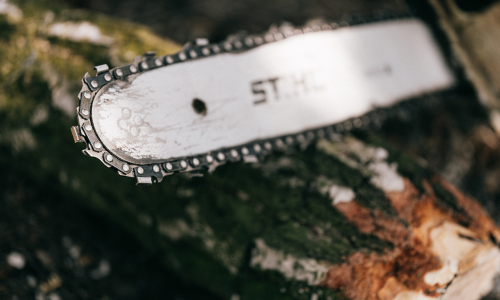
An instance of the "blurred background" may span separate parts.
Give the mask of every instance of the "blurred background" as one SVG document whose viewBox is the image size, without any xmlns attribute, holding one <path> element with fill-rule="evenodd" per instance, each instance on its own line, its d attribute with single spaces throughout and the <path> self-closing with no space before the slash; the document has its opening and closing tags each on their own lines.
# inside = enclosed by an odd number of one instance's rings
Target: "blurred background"
<svg viewBox="0 0 500 300">
<path fill-rule="evenodd" d="M 99 213 L 102 208 L 97 204 L 90 210 L 92 199 L 107 196 L 118 203 L 121 198 L 114 195 L 117 190 L 106 190 L 105 182 L 110 182 L 124 194 L 135 187 L 133 180 L 121 178 L 104 169 L 99 163 L 80 154 L 81 144 L 74 144 L 68 127 L 76 124 L 74 110 L 81 77 L 95 65 L 107 63 L 114 67 L 131 59 L 129 53 L 107 48 L 106 42 L 86 47 L 44 36 L 42 27 L 54 20 L 87 20 L 108 26 L 123 26 L 124 32 L 138 24 L 148 26 L 154 34 L 173 42 L 166 44 L 151 42 L 160 55 L 200 36 L 215 42 L 238 32 L 258 33 L 267 30 L 271 25 L 285 22 L 300 25 L 312 19 L 359 21 L 376 16 L 415 13 L 434 27 L 442 47 L 462 82 L 449 101 L 438 101 L 433 105 L 389 121 L 380 129 L 380 134 L 396 146 L 422 159 L 428 166 L 465 191 L 478 199 L 496 221 L 500 222 L 499 200 L 500 196 L 500 140 L 490 125 L 487 110 L 479 104 L 474 90 L 464 77 L 460 66 L 451 55 L 447 41 L 437 25 L 437 18 L 426 1 L 380 0 L 166 0 L 108 0 L 46 1 L 0 0 L 0 54 L 1 58 L 0 143 L 0 299 L 218 299 L 215 295 L 182 279 L 160 266 L 155 251 L 122 226 L 115 225 L 113 217 Z M 465 13 L 479 13 L 491 6 L 494 1 L 456 1 Z M 146 198 L 150 191 L 159 192 L 158 188 L 141 188 L 139 193 Z M 61 48 L 71 49 L 80 54 L 76 59 Z M 131 53 L 139 56 L 143 46 L 136 46 Z M 37 285 L 43 289 L 43 295 L 35 292 Z M 23 13 L 16 17 L 16 11 L 13 7 L 18 7 Z M 123 35 L 124 44 L 134 44 Z M 86 189 L 84 182 L 97 191 Z M 56 74 L 67 74 L 63 80 Z"/>
</svg>

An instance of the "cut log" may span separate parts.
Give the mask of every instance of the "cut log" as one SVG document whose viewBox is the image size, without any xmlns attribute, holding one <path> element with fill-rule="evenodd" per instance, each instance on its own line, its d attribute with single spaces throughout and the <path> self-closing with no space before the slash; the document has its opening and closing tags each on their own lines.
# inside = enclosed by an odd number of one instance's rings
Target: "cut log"
<svg viewBox="0 0 500 300">
<path fill-rule="evenodd" d="M 177 174 L 164 179 L 163 183 L 148 187 L 137 187 L 131 179 L 118 176 L 105 169 L 99 161 L 82 156 L 79 145 L 74 145 L 68 129 L 76 122 L 74 108 L 82 74 L 92 69 L 92 62 L 117 65 L 149 50 L 157 50 L 160 55 L 178 50 L 179 46 L 155 36 L 143 27 L 78 11 L 47 12 L 29 4 L 21 7 L 8 3 L 1 17 L 4 42 L 0 43 L 1 59 L 0 78 L 2 85 L 0 97 L 0 169 L 4 172 L 37 185 L 59 190 L 65 199 L 99 213 L 128 229 L 148 249 L 159 257 L 159 262 L 185 280 L 206 288 L 226 299 L 429 299 L 479 299 L 493 288 L 493 279 L 500 272 L 499 229 L 479 204 L 433 173 L 420 160 L 393 148 L 375 132 L 361 132 L 320 141 L 301 152 L 275 154 L 256 164 L 233 163 L 219 168 L 215 173 L 201 178 L 190 178 Z"/>
<path fill-rule="evenodd" d="M 438 15 L 440 25 L 448 37 L 455 55 L 463 67 L 468 78 L 475 86 L 479 99 L 490 111 L 491 123 L 495 130 L 500 134 L 500 97 L 498 91 L 500 87 L 500 76 L 498 71 L 500 67 L 500 55 L 498 49 L 498 41 L 500 37 L 500 3 L 496 1 L 478 1 L 473 3 L 461 2 L 459 6 L 455 0 L 429 0 Z"/>
</svg>

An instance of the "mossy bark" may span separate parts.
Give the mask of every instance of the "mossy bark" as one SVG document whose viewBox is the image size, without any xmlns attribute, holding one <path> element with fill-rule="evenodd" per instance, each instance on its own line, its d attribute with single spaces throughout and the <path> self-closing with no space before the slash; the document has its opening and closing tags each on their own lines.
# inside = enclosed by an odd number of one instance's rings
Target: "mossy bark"
<svg viewBox="0 0 500 300">
<path fill-rule="evenodd" d="M 428 240 L 415 238 L 413 230 L 426 220 L 427 212 L 438 214 L 441 221 L 456 223 L 470 231 L 473 238 L 484 244 L 496 243 L 497 229 L 483 211 L 425 168 L 419 160 L 391 147 L 374 132 L 360 132 L 311 145 L 306 150 L 285 154 L 275 154 L 256 164 L 233 163 L 220 167 L 212 174 L 199 178 L 191 178 L 178 174 L 165 178 L 162 183 L 147 187 L 135 186 L 132 179 L 121 177 L 104 168 L 101 162 L 81 155 L 81 144 L 74 144 L 68 127 L 76 124 L 75 111 L 81 76 L 96 64 L 107 63 L 113 67 L 151 49 L 163 54 L 178 50 L 179 46 L 155 36 L 145 28 L 122 21 L 75 11 L 30 4 L 16 6 L 22 13 L 21 17 L 1 15 L 0 66 L 0 170 L 13 185 L 19 179 L 35 185 L 58 190 L 62 197 L 108 218 L 128 229 L 147 249 L 161 257 L 161 263 L 185 280 L 207 288 L 224 298 L 243 299 L 374 299 L 393 277 L 399 289 L 435 295 L 444 284 L 429 284 L 411 274 L 419 269 L 422 276 L 441 267 L 441 257 L 432 250 Z M 50 31 L 57 24 L 72 26 L 83 22 L 99 30 L 101 39 L 96 41 L 80 40 Z M 398 206 L 402 199 L 412 205 L 409 212 Z M 420 203 L 428 203 L 432 209 L 417 209 Z M 369 263 L 386 266 L 370 269 Z M 416 246 L 420 241 L 427 243 L 425 247 Z"/>
</svg>

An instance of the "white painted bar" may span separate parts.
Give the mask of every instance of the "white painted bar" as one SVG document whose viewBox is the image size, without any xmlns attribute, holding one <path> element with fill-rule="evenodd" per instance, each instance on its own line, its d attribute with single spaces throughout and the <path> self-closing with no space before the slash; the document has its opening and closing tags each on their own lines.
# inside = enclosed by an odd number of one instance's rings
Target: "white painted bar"
<svg viewBox="0 0 500 300">
<path fill-rule="evenodd" d="M 119 156 L 131 162 L 151 163 L 176 157 L 189 156 L 243 144 L 254 140 L 270 138 L 324 126 L 362 115 L 376 107 L 385 107 L 407 98 L 448 88 L 454 84 L 454 78 L 426 25 L 415 19 L 374 23 L 295 36 L 243 52 L 223 54 L 181 63 L 142 73 L 131 83 L 119 89 L 105 87 L 105 91 L 97 96 L 92 108 L 93 122 L 99 136 L 107 148 Z M 207 109 L 206 115 L 196 114 L 191 103 L 196 98 L 205 102 Z M 263 93 L 258 91 L 265 91 L 266 100 L 262 103 Z"/>
</svg>

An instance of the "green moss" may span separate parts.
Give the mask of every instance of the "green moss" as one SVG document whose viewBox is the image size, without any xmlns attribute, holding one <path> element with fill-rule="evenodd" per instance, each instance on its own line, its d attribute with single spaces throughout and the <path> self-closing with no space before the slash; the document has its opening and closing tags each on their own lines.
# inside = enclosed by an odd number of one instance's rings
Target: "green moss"
<svg viewBox="0 0 500 300">
<path fill-rule="evenodd" d="M 355 134 L 357 137 L 362 139 L 366 142 L 385 149 L 389 152 L 388 161 L 397 163 L 398 167 L 397 169 L 398 173 L 407 178 L 422 192 L 424 191 L 423 182 L 425 180 L 430 180 L 433 174 L 433 172 L 422 165 L 418 158 L 404 152 L 391 144 L 373 132 L 366 132 L 356 131 Z"/>
<path fill-rule="evenodd" d="M 15 32 L 16 31 L 16 27 L 8 22 L 7 19 L 6 15 L 0 15 L 0 40 L 3 41 L 9 41 Z"/>
<path fill-rule="evenodd" d="M 3 99 L 0 105 L 0 124 L 4 123 L 4 126 L 13 127 L 19 126 L 27 124 L 35 108 L 42 103 L 49 104 L 51 99 L 51 92 L 47 84 L 40 73 L 36 71 L 33 72 L 30 71 L 19 74 L 14 81 L 3 86 Z"/>
<path fill-rule="evenodd" d="M 96 65 L 104 64 L 108 64 L 109 66 L 116 67 L 111 65 L 111 60 L 109 54 L 109 50 L 107 46 L 95 44 L 88 42 L 84 41 L 80 42 L 75 42 L 70 40 L 62 39 L 55 37 L 48 37 L 48 41 L 54 46 L 64 48 L 69 50 L 73 53 L 81 56 L 86 60 L 91 62 L 95 62 Z"/>
</svg>

